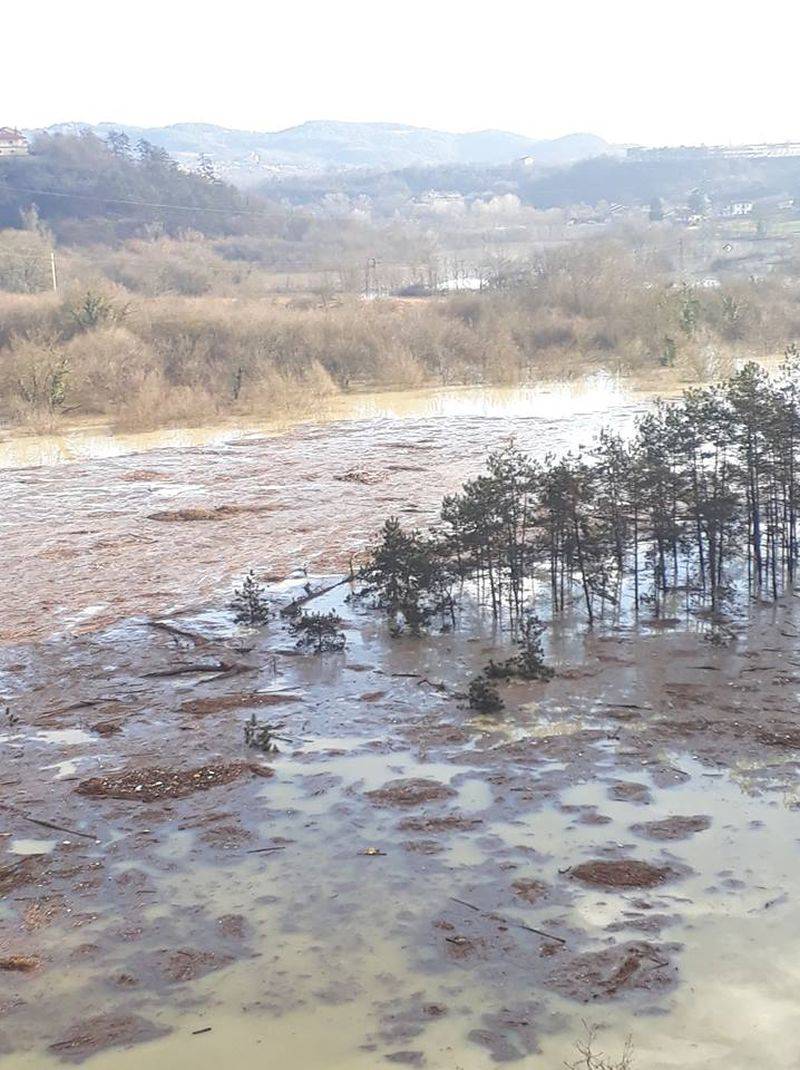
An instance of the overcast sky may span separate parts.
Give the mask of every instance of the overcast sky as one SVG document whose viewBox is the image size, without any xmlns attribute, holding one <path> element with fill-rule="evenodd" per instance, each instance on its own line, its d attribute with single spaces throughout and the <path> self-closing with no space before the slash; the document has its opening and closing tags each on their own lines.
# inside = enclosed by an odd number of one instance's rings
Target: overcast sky
<svg viewBox="0 0 800 1070">
<path fill-rule="evenodd" d="M 113 121 L 146 126 L 194 120 L 254 130 L 275 130 L 311 119 L 400 122 L 461 131 L 495 127 L 541 138 L 588 130 L 612 141 L 660 144 L 800 139 L 797 58 L 800 4 L 762 0 L 756 5 L 734 0 L 676 0 L 658 5 L 648 0 L 413 0 L 283 0 L 279 2 L 144 0 L 125 4 L 96 0 L 40 0 L 36 7 L 13 0 L 3 10 L 3 55 L 0 64 L 0 123 L 28 127 L 67 121 Z"/>
</svg>

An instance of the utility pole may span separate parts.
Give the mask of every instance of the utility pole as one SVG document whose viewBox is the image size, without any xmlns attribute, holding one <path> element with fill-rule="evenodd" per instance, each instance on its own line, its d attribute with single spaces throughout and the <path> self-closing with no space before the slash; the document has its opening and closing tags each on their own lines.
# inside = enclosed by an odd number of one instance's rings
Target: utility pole
<svg viewBox="0 0 800 1070">
<path fill-rule="evenodd" d="M 373 256 L 367 259 L 365 266 L 365 296 L 368 300 L 372 295 L 374 289 L 377 296 L 377 260 Z"/>
<path fill-rule="evenodd" d="M 53 291 L 58 294 L 58 280 L 56 262 L 55 254 L 54 250 L 50 250 L 50 260 L 52 284 Z"/>
</svg>

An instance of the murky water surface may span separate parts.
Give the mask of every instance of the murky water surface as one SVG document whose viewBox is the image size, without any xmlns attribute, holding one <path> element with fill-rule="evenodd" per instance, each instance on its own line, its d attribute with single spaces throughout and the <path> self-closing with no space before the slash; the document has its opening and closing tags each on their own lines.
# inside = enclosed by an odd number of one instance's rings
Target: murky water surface
<svg viewBox="0 0 800 1070">
<path fill-rule="evenodd" d="M 48 434 L 0 433 L 0 468 L 36 467 L 149 452 L 157 449 L 217 446 L 267 435 L 275 436 L 292 424 L 310 424 L 323 422 L 479 417 L 555 418 L 572 416 L 577 412 L 598 412 L 631 399 L 631 390 L 608 375 L 600 374 L 582 380 L 539 387 L 453 387 L 364 394 L 340 395 L 318 401 L 313 416 L 298 417 L 295 421 L 234 423 L 184 428 L 171 428 L 140 432 L 116 433 L 102 426 L 79 427 Z"/>
<path fill-rule="evenodd" d="M 279 435 L 6 473 L 14 496 L 2 517 L 12 568 L 5 568 L 0 695 L 14 716 L 1 726 L 0 884 L 0 1063 L 11 1070 L 43 1070 L 80 1057 L 96 1070 L 215 1070 L 221 1064 L 244 1070 L 366 1070 L 395 1065 L 485 1070 L 502 1062 L 545 1070 L 562 1066 L 586 1020 L 601 1025 L 601 1049 L 617 1053 L 630 1033 L 642 1070 L 796 1068 L 800 1062 L 800 934 L 797 765 L 800 737 L 792 735 L 799 690 L 796 606 L 758 609 L 731 648 L 700 647 L 695 635 L 608 623 L 586 637 L 569 622 L 548 632 L 549 656 L 560 672 L 551 684 L 513 684 L 501 719 L 474 716 L 459 697 L 470 675 L 508 641 L 488 624 L 426 641 L 391 640 L 375 612 L 344 601 L 345 586 L 315 603 L 344 613 L 349 646 L 343 655 L 299 656 L 279 619 L 260 632 L 235 628 L 219 591 L 251 564 L 282 577 L 275 589 L 286 601 L 297 588 L 293 568 L 329 573 L 361 547 L 389 510 L 424 523 L 444 493 L 478 469 L 487 448 L 512 435 L 537 454 L 589 440 L 602 414 L 578 395 L 568 413 L 524 411 L 367 415 L 332 426 L 303 426 Z M 77 794 L 86 778 L 232 764 L 240 771 L 230 783 L 152 802 Z M 651 887 L 596 885 L 580 877 L 582 863 L 633 861 L 663 875 Z M 279 753 L 262 756 L 243 746 L 242 724 L 252 714 L 277 726 Z M 151 520 L 157 511 L 236 504 L 268 509 L 203 520 Z M 641 403 L 618 399 L 602 418 L 625 428 Z M 149 619 L 180 605 L 179 634 L 152 627 Z M 233 674 L 211 675 L 203 667 L 220 660 L 237 663 Z M 13 956 L 29 958 L 29 969 L 7 967 Z"/>
<path fill-rule="evenodd" d="M 331 423 L 305 424 L 266 437 L 234 430 L 165 432 L 123 437 L 64 436 L 64 455 L 74 463 L 52 465 L 50 449 L 27 439 L 0 443 L 0 464 L 13 465 L 0 473 L 4 505 L 0 515 L 5 570 L 0 638 L 49 635 L 102 626 L 133 614 L 163 612 L 192 602 L 203 603 L 251 567 L 282 577 L 298 566 L 321 573 L 347 567 L 352 556 L 362 552 L 387 514 L 396 513 L 410 524 L 422 524 L 436 515 L 441 498 L 482 466 L 487 451 L 514 436 L 520 445 L 539 454 L 589 443 L 602 423 L 627 427 L 646 402 L 634 400 L 612 381 L 600 378 L 582 386 L 527 390 L 459 390 L 337 399 L 335 405 L 352 407 Z"/>
</svg>

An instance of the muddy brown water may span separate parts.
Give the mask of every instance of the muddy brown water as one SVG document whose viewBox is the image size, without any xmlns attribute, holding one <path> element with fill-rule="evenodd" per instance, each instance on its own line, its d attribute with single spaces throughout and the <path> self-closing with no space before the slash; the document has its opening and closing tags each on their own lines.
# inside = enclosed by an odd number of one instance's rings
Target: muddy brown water
<svg viewBox="0 0 800 1070">
<path fill-rule="evenodd" d="M 488 622 L 428 641 L 391 640 L 376 613 L 345 601 L 346 586 L 317 600 L 346 616 L 347 650 L 324 658 L 298 655 L 279 620 L 256 632 L 234 627 L 223 603 L 229 579 L 250 563 L 282 576 L 301 564 L 327 574 L 363 543 L 390 506 L 412 505 L 424 520 L 443 493 L 479 467 L 486 447 L 513 434 L 530 449 L 562 448 L 590 433 L 598 414 L 577 408 L 572 417 L 502 415 L 398 416 L 296 428 L 268 440 L 176 449 L 13 472 L 14 496 L 3 534 L 29 582 L 27 597 L 5 578 L 0 694 L 13 713 L 0 726 L 0 964 L 0 1066 L 36 1070 L 78 1061 L 98 1070 L 280 1066 L 286 1070 L 354 1070 L 399 1065 L 485 1070 L 499 1063 L 549 1069 L 563 1065 L 585 1021 L 599 1023 L 602 1050 L 617 1053 L 630 1033 L 641 1068 L 703 1067 L 788 1069 L 798 1064 L 798 755 L 791 732 L 799 689 L 796 603 L 754 608 L 730 648 L 701 647 L 692 631 L 612 623 L 588 635 L 570 618 L 547 633 L 549 655 L 559 674 L 551 683 L 509 686 L 505 715 L 494 720 L 471 715 L 458 695 L 471 673 L 507 642 Z M 201 521 L 147 521 L 157 511 L 262 502 L 270 492 L 284 509 Z M 278 726 L 279 753 L 263 756 L 243 746 L 243 723 L 252 713 Z M 172 611 L 185 636 L 153 628 L 149 619 Z M 236 663 L 238 671 L 162 674 L 184 667 Z M 340 481 L 336 476 L 351 470 L 382 474 L 378 482 Z M 638 406 L 621 402 L 608 415 L 623 427 Z M 277 598 L 289 600 L 299 581 L 276 583 Z M 69 555 L 44 557 L 62 538 Z M 94 535 L 69 534 L 78 523 Z"/>
<path fill-rule="evenodd" d="M 191 443 L 193 432 L 165 432 L 111 439 L 120 455 L 112 456 L 106 437 L 76 432 L 64 463 L 48 464 L 49 446 L 38 451 L 35 441 L 15 438 L 0 444 L 0 483 L 4 505 L 0 517 L 4 570 L 0 639 L 41 637 L 85 627 L 93 629 L 136 614 L 152 614 L 207 601 L 250 568 L 279 577 L 298 567 L 317 573 L 347 568 L 351 557 L 363 552 L 386 516 L 395 512 L 408 524 L 423 524 L 435 517 L 442 497 L 482 467 L 487 451 L 512 437 L 536 454 L 589 443 L 603 421 L 626 427 L 646 402 L 633 400 L 611 381 L 602 379 L 574 389 L 417 392 L 409 397 L 390 395 L 349 399 L 349 418 L 298 426 L 267 436 L 215 429 L 210 443 L 203 428 L 196 432 L 201 445 L 170 445 L 180 433 Z M 30 466 L 2 468 L 15 460 Z"/>
</svg>

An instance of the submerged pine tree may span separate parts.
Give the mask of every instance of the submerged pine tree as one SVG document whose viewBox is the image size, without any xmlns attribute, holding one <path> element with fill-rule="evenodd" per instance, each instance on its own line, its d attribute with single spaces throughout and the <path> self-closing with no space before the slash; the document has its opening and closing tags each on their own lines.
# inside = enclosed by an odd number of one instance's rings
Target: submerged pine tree
<svg viewBox="0 0 800 1070">
<path fill-rule="evenodd" d="M 231 604 L 236 622 L 253 626 L 264 625 L 269 619 L 271 614 L 264 587 L 257 579 L 252 568 L 244 578 L 241 587 L 234 589 L 234 596 Z"/>
<path fill-rule="evenodd" d="M 546 627 L 532 611 L 527 611 L 520 624 L 516 644 L 519 650 L 505 663 L 510 675 L 529 680 L 540 680 L 547 681 L 555 675 L 553 669 L 545 664 L 542 637 Z"/>
<path fill-rule="evenodd" d="M 468 693 L 468 702 L 470 707 L 478 712 L 487 714 L 499 712 L 505 707 L 496 686 L 485 674 L 479 674 L 470 681 Z"/>
<path fill-rule="evenodd" d="M 264 753 L 275 753 L 279 750 L 274 732 L 281 726 L 258 722 L 254 712 L 250 719 L 244 723 L 244 741 L 247 746 L 260 750 Z"/>
<path fill-rule="evenodd" d="M 297 638 L 297 646 L 310 649 L 316 654 L 336 652 L 343 650 L 346 644 L 346 637 L 341 630 L 342 620 L 335 612 L 324 613 L 314 612 L 297 614 L 291 621 L 289 626 L 291 631 Z"/>
<path fill-rule="evenodd" d="M 375 594 L 379 605 L 386 611 L 392 631 L 396 633 L 406 630 L 416 635 L 438 615 L 444 622 L 448 617 L 453 621 L 454 608 L 453 585 L 456 575 L 445 544 L 435 536 L 426 536 L 416 530 L 405 531 L 397 518 L 390 517 L 385 523 L 369 564 L 361 573 L 367 589 Z"/>
<path fill-rule="evenodd" d="M 388 519 L 364 576 L 391 620 L 393 631 L 419 633 L 439 611 L 454 623 L 456 604 L 463 590 L 524 637 L 527 607 L 547 599 L 552 615 L 579 608 L 590 626 L 632 596 L 633 611 L 648 603 L 655 615 L 707 607 L 714 616 L 730 612 L 733 595 L 775 599 L 793 588 L 799 567 L 798 511 L 800 500 L 800 353 L 792 345 L 777 376 L 749 363 L 719 385 L 687 391 L 679 402 L 659 402 L 639 418 L 629 438 L 604 431 L 591 449 L 535 462 L 512 444 L 488 455 L 486 471 L 443 500 L 440 526 L 429 533 L 404 531 L 396 519 Z M 518 669 L 538 674 L 540 650 L 517 654 Z M 489 667 L 490 676 L 510 675 L 510 661 Z M 693 329 L 690 299 L 685 308 L 687 328 Z"/>
<path fill-rule="evenodd" d="M 537 680 L 546 682 L 553 678 L 554 671 L 545 661 L 542 637 L 545 627 L 534 612 L 528 610 L 519 624 L 516 640 L 517 652 L 507 659 L 499 663 L 491 660 L 484 670 L 483 675 L 487 680 L 508 680 L 514 678 L 530 681 Z"/>
</svg>

